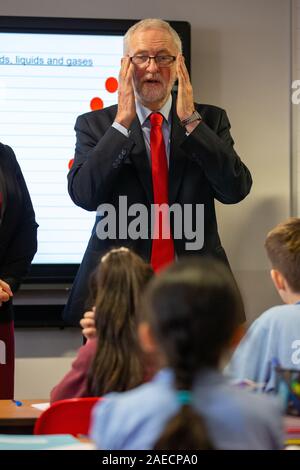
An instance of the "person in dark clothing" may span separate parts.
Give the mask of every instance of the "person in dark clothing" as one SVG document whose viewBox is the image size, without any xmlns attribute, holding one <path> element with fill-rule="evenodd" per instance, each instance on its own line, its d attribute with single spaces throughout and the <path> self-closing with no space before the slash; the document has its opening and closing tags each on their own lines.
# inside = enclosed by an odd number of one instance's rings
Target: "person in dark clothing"
<svg viewBox="0 0 300 470">
<path fill-rule="evenodd" d="M 64 320 L 77 325 L 85 310 L 92 306 L 86 304 L 89 275 L 95 268 L 99 258 L 108 250 L 121 244 L 135 251 L 157 271 L 183 256 L 195 254 L 214 256 L 229 265 L 218 231 L 215 209 L 215 200 L 228 204 L 236 204 L 249 194 L 252 183 L 251 173 L 234 150 L 234 142 L 230 132 L 230 123 L 225 110 L 211 105 L 194 103 L 193 90 L 182 52 L 181 42 L 177 33 L 165 21 L 158 19 L 144 19 L 130 28 L 124 38 L 124 51 L 119 78 L 118 104 L 79 116 L 75 125 L 77 139 L 74 162 L 68 176 L 68 191 L 74 203 L 85 210 L 97 212 L 94 228 L 64 311 Z M 152 216 L 158 206 L 177 210 L 168 223 L 168 209 L 159 226 L 158 219 Z M 168 229 L 164 235 L 155 237 L 151 230 L 152 226 L 161 228 L 166 223 Z M 112 206 L 115 221 L 110 228 L 105 213 Z M 146 215 L 139 224 L 134 216 L 142 208 Z M 172 87 L 178 78 L 178 93 L 172 93 Z"/>
<path fill-rule="evenodd" d="M 12 299 L 22 280 L 27 274 L 32 260 L 37 250 L 37 224 L 35 220 L 35 215 L 29 193 L 19 165 L 13 151 L 10 147 L 0 143 L 0 399 L 12 399 L 14 394 L 14 331 Z"/>
</svg>

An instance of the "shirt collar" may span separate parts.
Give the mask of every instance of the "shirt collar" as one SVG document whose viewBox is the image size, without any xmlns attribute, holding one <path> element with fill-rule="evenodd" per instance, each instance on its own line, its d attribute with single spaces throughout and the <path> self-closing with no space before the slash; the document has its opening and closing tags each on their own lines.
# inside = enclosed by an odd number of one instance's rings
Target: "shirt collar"
<svg viewBox="0 0 300 470">
<path fill-rule="evenodd" d="M 210 386 L 229 382 L 228 380 L 219 370 L 207 367 L 202 369 L 196 374 L 195 381 L 195 386 Z M 166 367 L 158 371 L 155 375 L 152 380 L 155 382 L 171 384 L 173 387 L 174 383 L 174 374 L 171 369 Z"/>
<path fill-rule="evenodd" d="M 141 125 L 143 126 L 145 122 L 149 116 L 153 111 L 152 111 L 144 106 L 138 101 L 136 99 L 136 109 L 137 115 Z M 156 112 L 158 112 L 162 114 L 166 121 L 167 122 L 169 122 L 169 120 L 172 104 L 172 96 L 170 95 L 168 99 L 161 109 Z"/>
</svg>

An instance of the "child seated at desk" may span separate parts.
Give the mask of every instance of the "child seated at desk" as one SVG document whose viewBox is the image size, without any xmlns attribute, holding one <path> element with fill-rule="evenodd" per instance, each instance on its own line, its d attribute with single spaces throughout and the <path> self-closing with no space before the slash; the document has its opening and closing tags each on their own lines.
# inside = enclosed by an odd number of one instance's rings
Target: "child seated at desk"
<svg viewBox="0 0 300 470">
<path fill-rule="evenodd" d="M 102 258 L 94 274 L 92 281 L 95 304 L 96 338 L 88 340 L 86 344 L 80 348 L 71 369 L 57 386 L 52 390 L 50 399 L 51 403 L 58 400 L 69 398 L 91 396 L 100 396 L 111 391 L 121 391 L 131 389 L 152 376 L 151 360 L 142 356 L 137 339 L 137 307 L 142 291 L 154 273 L 151 266 L 143 261 L 139 256 L 126 248 L 122 247 L 118 249 L 113 249 Z"/>
<path fill-rule="evenodd" d="M 271 273 L 272 280 L 281 298 L 286 305 L 281 305 L 270 308 L 254 321 L 234 353 L 225 371 L 233 378 L 239 380 L 248 379 L 258 383 L 263 391 L 269 392 L 274 391 L 276 375 L 275 369 L 271 363 L 279 363 L 283 368 L 300 370 L 300 218 L 291 218 L 277 225 L 266 237 L 265 247 L 272 266 Z"/>
<path fill-rule="evenodd" d="M 115 450 L 134 449 L 177 450 L 226 449 L 277 449 L 282 447 L 283 440 L 281 432 L 282 422 L 279 406 L 274 397 L 255 395 L 231 385 L 218 369 L 223 355 L 229 345 L 238 324 L 243 305 L 239 291 L 227 268 L 215 260 L 191 258 L 187 260 L 181 260 L 159 274 L 150 284 L 147 290 L 139 329 L 140 340 L 145 351 L 159 353 L 162 367 L 152 381 L 133 390 L 122 393 L 112 393 L 106 396 L 104 401 L 94 408 L 91 435 L 98 448 Z"/>
</svg>

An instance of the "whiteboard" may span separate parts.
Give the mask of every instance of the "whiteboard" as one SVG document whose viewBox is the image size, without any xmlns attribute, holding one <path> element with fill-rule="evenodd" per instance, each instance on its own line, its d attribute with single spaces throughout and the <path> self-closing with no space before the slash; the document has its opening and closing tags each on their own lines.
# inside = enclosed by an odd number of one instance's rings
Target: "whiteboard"
<svg viewBox="0 0 300 470">
<path fill-rule="evenodd" d="M 75 141 L 74 123 L 78 115 L 86 112 L 115 104 L 117 100 L 118 75 L 123 46 L 123 37 L 119 35 L 49 34 L 0 32 L 0 140 L 13 148 L 25 178 L 32 200 L 39 226 L 38 237 L 38 250 L 33 263 L 50 263 L 75 264 L 80 263 L 94 222 L 95 214 L 76 207 L 69 197 L 67 190 L 67 174 L 74 155 Z"/>
</svg>

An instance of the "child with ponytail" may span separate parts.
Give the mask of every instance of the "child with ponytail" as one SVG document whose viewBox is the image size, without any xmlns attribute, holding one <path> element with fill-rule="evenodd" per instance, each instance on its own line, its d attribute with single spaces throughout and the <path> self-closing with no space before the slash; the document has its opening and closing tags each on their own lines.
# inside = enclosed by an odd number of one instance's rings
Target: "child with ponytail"
<svg viewBox="0 0 300 470">
<path fill-rule="evenodd" d="M 137 329 L 138 317 L 137 309 L 140 297 L 146 285 L 153 275 L 152 267 L 136 254 L 127 248 L 121 247 L 111 250 L 102 257 L 92 278 L 91 286 L 92 290 L 91 294 L 95 307 L 95 336 L 80 348 L 70 370 L 60 382 L 52 389 L 50 399 L 51 403 L 59 400 L 78 397 L 99 396 L 112 391 L 124 391 L 135 387 L 151 377 L 156 369 L 154 357 L 146 357 L 141 352 L 138 341 Z"/>
<path fill-rule="evenodd" d="M 213 260 L 192 258 L 174 264 L 151 281 L 146 292 L 139 327 L 139 335 L 142 346 L 147 353 L 159 352 L 161 368 L 152 381 L 124 393 L 110 393 L 94 412 L 91 436 L 100 449 L 120 449 L 190 450 L 213 449 L 279 449 L 283 444 L 281 432 L 282 422 L 279 406 L 273 398 L 251 394 L 230 384 L 220 371 L 223 355 L 230 346 L 237 327 L 243 304 L 240 293 L 226 267 Z"/>
</svg>

